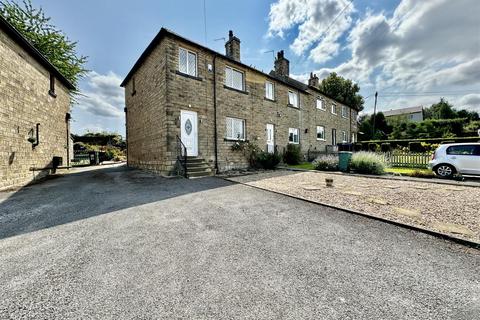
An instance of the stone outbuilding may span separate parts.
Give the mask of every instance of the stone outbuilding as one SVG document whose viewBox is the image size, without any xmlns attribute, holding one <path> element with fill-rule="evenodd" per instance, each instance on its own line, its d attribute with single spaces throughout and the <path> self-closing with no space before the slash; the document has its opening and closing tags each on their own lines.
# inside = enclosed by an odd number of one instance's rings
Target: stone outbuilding
<svg viewBox="0 0 480 320">
<path fill-rule="evenodd" d="M 164 28 L 162 28 L 140 57 L 121 84 L 125 88 L 128 158 L 128 166 L 152 170 L 168 176 L 175 173 L 182 144 L 187 148 L 188 161 L 195 168 L 207 168 L 202 172 L 190 171 L 192 176 L 238 168 L 248 167 L 248 161 L 243 152 L 235 150 L 235 146 L 246 141 L 256 144 L 260 149 L 270 152 L 282 152 L 288 144 L 299 144 L 303 153 L 325 152 L 327 146 L 335 146 L 339 143 L 355 141 L 357 133 L 357 110 L 331 98 L 320 91 L 318 77 L 312 73 L 307 85 L 290 77 L 289 62 L 282 51 L 278 52 L 271 73 L 265 73 L 241 62 L 240 39 L 230 31 L 225 47 L 227 53 L 221 54 Z"/>
<path fill-rule="evenodd" d="M 0 168 L 0 189 L 5 189 L 25 185 L 33 180 L 46 175 L 56 167 L 69 165 L 70 123 L 70 92 L 75 87 L 63 75 L 8 22 L 0 16 L 0 155 L 1 159 Z"/>
</svg>

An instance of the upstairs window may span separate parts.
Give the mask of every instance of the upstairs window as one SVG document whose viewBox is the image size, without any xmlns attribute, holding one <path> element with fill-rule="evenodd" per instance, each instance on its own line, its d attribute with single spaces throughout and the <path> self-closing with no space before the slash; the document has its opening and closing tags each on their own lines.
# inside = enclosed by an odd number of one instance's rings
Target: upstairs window
<svg viewBox="0 0 480 320">
<path fill-rule="evenodd" d="M 187 74 L 196 77 L 197 75 L 197 55 L 193 52 L 183 48 L 179 48 L 179 71 L 185 74 Z"/>
<path fill-rule="evenodd" d="M 325 110 L 325 108 L 324 101 L 322 99 L 318 98 L 316 100 L 316 108 L 321 110 Z"/>
<path fill-rule="evenodd" d="M 337 111 L 336 107 L 337 108 L 335 104 L 332 104 L 331 107 L 331 113 L 335 115 L 337 115 Z"/>
<path fill-rule="evenodd" d="M 298 93 L 291 91 L 289 91 L 288 94 L 288 101 L 289 105 L 294 106 L 292 107 L 298 108 Z"/>
<path fill-rule="evenodd" d="M 342 116 L 343 118 L 347 118 L 348 116 L 348 108 L 346 106 L 342 106 Z"/>
<path fill-rule="evenodd" d="M 226 119 L 226 138 L 232 140 L 245 140 L 245 121 L 246 120 L 228 117 Z"/>
<path fill-rule="evenodd" d="M 274 100 L 274 84 L 271 82 L 267 81 L 265 84 L 265 97 L 270 100 Z"/>
<path fill-rule="evenodd" d="M 230 67 L 226 67 L 225 70 L 225 85 L 234 89 L 244 91 L 244 74 L 240 71 L 237 70 Z"/>
<path fill-rule="evenodd" d="M 289 128 L 289 143 L 298 144 L 299 142 L 299 129 L 297 128 Z"/>
<path fill-rule="evenodd" d="M 325 139 L 325 127 L 323 126 L 317 126 L 317 140 L 321 140 L 324 141 Z"/>
</svg>

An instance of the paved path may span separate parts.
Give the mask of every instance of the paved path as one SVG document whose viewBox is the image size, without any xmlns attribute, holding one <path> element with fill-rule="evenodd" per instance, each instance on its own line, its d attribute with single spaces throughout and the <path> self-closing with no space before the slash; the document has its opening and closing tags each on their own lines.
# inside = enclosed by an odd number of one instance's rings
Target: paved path
<svg viewBox="0 0 480 320">
<path fill-rule="evenodd" d="M 30 187 L 13 194 L 0 194 L 0 319 L 241 319 L 474 319 L 480 313 L 480 255 L 478 251 L 387 224 L 214 178 L 194 180 L 166 179 L 120 167 L 73 174 Z"/>
</svg>

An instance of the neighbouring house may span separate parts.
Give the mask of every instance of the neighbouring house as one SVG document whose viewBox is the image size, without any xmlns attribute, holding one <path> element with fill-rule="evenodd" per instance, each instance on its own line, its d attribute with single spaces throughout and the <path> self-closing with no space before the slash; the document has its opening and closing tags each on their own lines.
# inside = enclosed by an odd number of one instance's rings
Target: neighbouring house
<svg viewBox="0 0 480 320">
<path fill-rule="evenodd" d="M 46 175 L 55 167 L 69 164 L 69 148 L 71 143 L 69 130 L 70 108 L 70 92 L 74 87 L 58 70 L 13 27 L 4 18 L 0 17 L 0 153 L 2 161 L 0 165 L 0 189 L 4 189 L 24 185 L 35 179 Z"/>
<path fill-rule="evenodd" d="M 424 120 L 423 113 L 423 106 L 414 106 L 416 107 L 412 107 L 397 109 L 395 109 L 387 111 L 383 111 L 384 115 L 388 122 L 388 120 L 403 120 L 415 122 L 420 122 Z"/>
<path fill-rule="evenodd" d="M 311 74 L 307 85 L 289 76 L 289 62 L 282 51 L 278 52 L 272 73 L 265 73 L 241 62 L 240 55 L 240 40 L 230 31 L 228 40 L 225 45 L 226 53 L 222 54 L 185 38 L 166 29 L 162 28 L 140 57 L 121 84 L 125 88 L 126 108 L 127 161 L 129 166 L 152 170 L 168 176 L 175 173 L 181 142 L 186 148 L 192 167 L 208 167 L 214 172 L 247 167 L 249 163 L 242 151 L 234 150 L 233 146 L 241 142 L 248 141 L 269 152 L 282 152 L 287 144 L 299 144 L 303 153 L 325 151 L 327 146 L 357 140 L 357 111 L 323 94 L 319 89 L 319 77 Z M 192 175 L 205 175 L 189 169 Z"/>
</svg>

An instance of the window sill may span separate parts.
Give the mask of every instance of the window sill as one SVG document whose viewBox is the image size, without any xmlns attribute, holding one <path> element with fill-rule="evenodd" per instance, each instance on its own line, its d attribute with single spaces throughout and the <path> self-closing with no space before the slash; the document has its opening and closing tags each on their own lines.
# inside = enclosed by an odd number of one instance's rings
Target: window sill
<svg viewBox="0 0 480 320">
<path fill-rule="evenodd" d="M 293 144 L 297 145 L 300 143 L 298 142 L 290 142 L 289 140 L 288 144 Z"/>
<path fill-rule="evenodd" d="M 248 95 L 249 93 L 247 91 L 241 90 L 227 86 L 228 85 L 224 85 L 224 88 L 230 90 L 240 93 Z"/>
<path fill-rule="evenodd" d="M 342 118 L 347 119 L 349 117 L 345 116 L 342 116 Z"/>
<path fill-rule="evenodd" d="M 315 140 L 324 142 L 327 140 L 325 139 L 320 139 L 318 138 Z"/>
<path fill-rule="evenodd" d="M 275 102 L 276 104 L 277 100 L 268 98 L 266 98 L 268 97 L 264 97 L 264 100 L 272 102 Z"/>
<path fill-rule="evenodd" d="M 335 113 L 330 113 L 333 115 L 337 116 L 339 114 Z"/>
<path fill-rule="evenodd" d="M 51 90 L 49 90 L 48 93 L 51 97 L 56 98 L 57 96 L 55 92 Z"/>
<path fill-rule="evenodd" d="M 247 142 L 247 140 L 243 139 L 238 139 L 228 138 L 224 138 L 224 141 L 229 142 Z"/>
<path fill-rule="evenodd" d="M 326 109 L 319 108 L 316 108 L 317 110 L 324 111 L 325 113 Z"/>
<path fill-rule="evenodd" d="M 177 70 L 176 69 L 176 74 L 184 77 L 199 81 L 203 81 L 203 79 L 201 77 L 195 76 L 190 75 L 179 71 Z"/>
<path fill-rule="evenodd" d="M 300 107 L 292 105 L 293 104 L 287 104 L 287 108 L 288 107 L 295 109 L 300 110 Z"/>
</svg>

